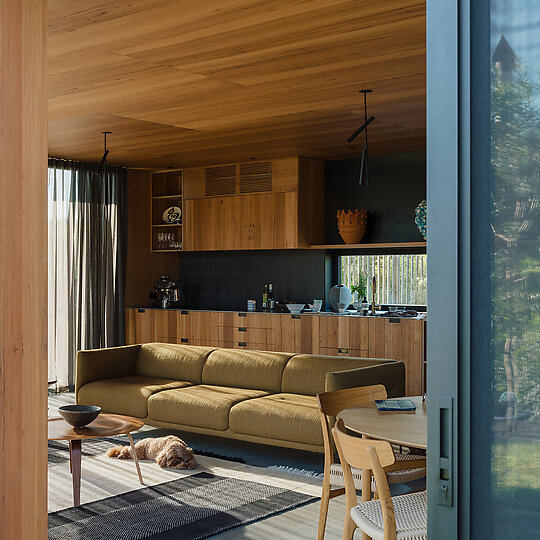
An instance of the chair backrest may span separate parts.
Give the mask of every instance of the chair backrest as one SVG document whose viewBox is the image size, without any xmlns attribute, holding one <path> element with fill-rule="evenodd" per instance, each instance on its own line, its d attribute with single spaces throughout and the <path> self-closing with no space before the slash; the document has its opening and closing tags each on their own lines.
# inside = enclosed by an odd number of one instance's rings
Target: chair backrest
<svg viewBox="0 0 540 540">
<path fill-rule="evenodd" d="M 386 399 L 387 395 L 385 387 L 379 384 L 375 385 L 361 387 L 344 389 L 321 393 L 317 394 L 317 398 L 321 424 L 325 454 L 325 461 L 329 464 L 333 463 L 333 454 L 334 454 L 330 429 L 333 422 L 333 418 L 340 412 L 346 409 L 368 403 L 378 399 Z M 332 416 L 332 422 L 328 418 Z"/>
<path fill-rule="evenodd" d="M 387 395 L 386 388 L 381 384 L 332 391 L 317 394 L 319 410 L 328 416 L 335 416 L 340 412 L 349 408 L 362 405 L 366 403 L 372 402 L 377 399 L 386 399 Z"/>
<path fill-rule="evenodd" d="M 362 469 L 371 469 L 375 478 L 378 496 L 382 507 L 384 530 L 384 540 L 396 539 L 396 525 L 395 514 L 386 474 L 382 468 L 395 464 L 395 457 L 391 445 L 386 441 L 381 441 L 350 436 L 346 433 L 343 421 L 340 418 L 332 430 L 344 474 L 346 496 L 349 503 L 347 507 L 351 507 L 357 502 L 355 488 L 350 467 Z"/>
</svg>

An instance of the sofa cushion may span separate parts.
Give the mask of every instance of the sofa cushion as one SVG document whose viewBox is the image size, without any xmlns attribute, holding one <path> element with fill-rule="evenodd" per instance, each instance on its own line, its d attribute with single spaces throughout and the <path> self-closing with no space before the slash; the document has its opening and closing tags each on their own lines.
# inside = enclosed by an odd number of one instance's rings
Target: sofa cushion
<svg viewBox="0 0 540 540">
<path fill-rule="evenodd" d="M 187 381 L 197 384 L 201 383 L 201 375 L 204 364 L 208 356 L 214 349 L 210 347 L 202 347 L 176 344 L 156 343 L 142 344 L 139 351 L 135 367 L 135 374 L 138 375 L 158 377 Z"/>
<path fill-rule="evenodd" d="M 150 396 L 160 391 L 175 388 L 181 388 L 191 385 L 191 382 L 178 381 L 160 378 L 140 376 L 128 376 L 91 382 L 78 389 L 77 404 L 94 405 L 100 406 L 104 411 L 142 418 L 147 418 L 147 401 Z"/>
<path fill-rule="evenodd" d="M 331 372 L 361 368 L 388 362 L 388 360 L 382 360 L 362 358 L 337 357 L 303 354 L 299 354 L 290 359 L 284 369 L 282 383 L 282 392 L 309 395 L 314 396 L 318 393 L 327 391 L 325 387 L 326 373 Z"/>
<path fill-rule="evenodd" d="M 284 353 L 225 349 L 217 349 L 210 354 L 203 368 L 202 379 L 203 384 L 262 390 L 270 392 L 280 392 L 283 370 L 285 365 L 292 355 Z"/>
<path fill-rule="evenodd" d="M 230 430 L 236 433 L 284 440 L 316 445 L 323 445 L 322 432 L 316 397 L 296 394 L 282 393 L 254 399 L 234 405 L 230 412 Z"/>
<path fill-rule="evenodd" d="M 210 385 L 200 385 L 182 389 L 165 391 L 151 396 L 148 402 L 149 417 L 154 420 L 225 431 L 229 426 L 229 411 L 232 406 L 242 401 L 266 395 L 265 391 Z"/>
</svg>

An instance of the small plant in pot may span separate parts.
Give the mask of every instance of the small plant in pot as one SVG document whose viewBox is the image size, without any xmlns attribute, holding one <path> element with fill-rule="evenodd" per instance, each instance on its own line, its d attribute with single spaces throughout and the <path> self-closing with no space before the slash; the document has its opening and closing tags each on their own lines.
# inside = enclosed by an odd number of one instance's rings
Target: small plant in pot
<svg viewBox="0 0 540 540">
<path fill-rule="evenodd" d="M 367 303 L 366 294 L 367 296 L 367 280 L 365 276 L 361 273 L 359 273 L 358 280 L 357 284 L 351 286 L 351 292 L 357 295 L 357 301 L 353 302 L 353 306 L 357 311 L 361 312 L 363 303 Z"/>
</svg>

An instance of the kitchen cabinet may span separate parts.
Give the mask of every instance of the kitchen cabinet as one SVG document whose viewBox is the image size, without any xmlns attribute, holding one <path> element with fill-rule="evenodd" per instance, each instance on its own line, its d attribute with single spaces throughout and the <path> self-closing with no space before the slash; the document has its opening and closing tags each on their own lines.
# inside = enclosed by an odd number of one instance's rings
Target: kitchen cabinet
<svg viewBox="0 0 540 540">
<path fill-rule="evenodd" d="M 155 339 L 154 323 L 155 319 L 153 310 L 148 310 L 140 308 L 126 310 L 126 345 L 156 341 Z"/>
<path fill-rule="evenodd" d="M 231 345 L 221 345 L 241 349 L 279 351 L 281 350 L 281 329 L 280 318 L 267 314 L 239 312 L 240 313 L 223 313 L 219 330 L 220 339 L 222 343 L 226 343 Z"/>
<path fill-rule="evenodd" d="M 319 317 L 311 315 L 306 315 L 292 314 L 290 315 L 284 314 L 280 316 L 281 320 L 281 350 L 285 352 L 291 352 L 303 354 L 310 354 L 314 352 L 313 339 L 317 334 L 314 329 L 318 328 L 318 321 Z"/>
<path fill-rule="evenodd" d="M 369 327 L 369 356 L 373 358 L 385 358 L 401 360 L 405 363 L 406 377 L 406 395 L 421 395 L 424 390 L 424 380 L 423 375 L 425 322 L 416 320 L 385 318 L 372 318 L 368 319 Z"/>
<path fill-rule="evenodd" d="M 322 240 L 324 232 L 323 227 L 324 170 L 322 161 L 296 157 L 262 162 L 254 162 L 188 169 L 183 170 L 184 192 L 184 251 L 270 249 L 289 249 L 307 247 Z"/>
<path fill-rule="evenodd" d="M 238 215 L 238 200 L 234 197 L 218 197 L 214 198 L 185 200 L 184 235 L 184 251 L 231 250 L 238 249 L 237 221 Z"/>
</svg>

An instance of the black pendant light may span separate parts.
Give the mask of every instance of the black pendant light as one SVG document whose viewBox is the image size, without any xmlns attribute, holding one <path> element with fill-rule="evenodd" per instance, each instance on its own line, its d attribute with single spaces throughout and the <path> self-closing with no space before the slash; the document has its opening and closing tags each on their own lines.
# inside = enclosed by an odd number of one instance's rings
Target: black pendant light
<svg viewBox="0 0 540 540">
<path fill-rule="evenodd" d="M 99 166 L 97 170 L 98 174 L 106 170 L 107 162 L 107 157 L 109 153 L 109 151 L 107 148 L 107 136 L 108 134 L 112 134 L 112 132 L 108 131 L 103 131 L 104 139 L 104 152 Z"/>
<path fill-rule="evenodd" d="M 365 137 L 365 144 L 362 153 L 359 178 L 359 185 L 368 185 L 368 125 L 376 118 L 373 116 L 367 117 L 367 94 L 373 91 L 368 89 L 364 89 L 359 91 L 359 92 L 364 94 L 364 112 L 365 122 L 346 140 L 350 144 L 363 130 Z"/>
</svg>

